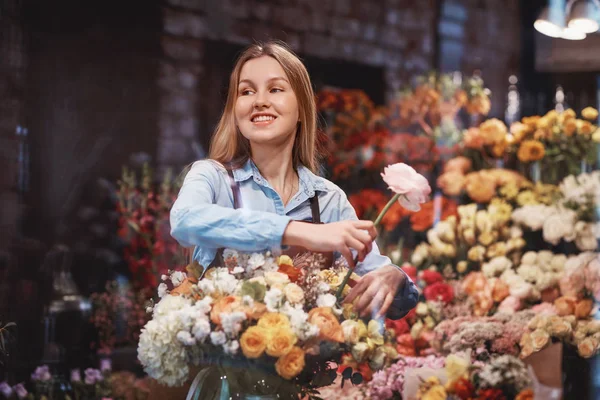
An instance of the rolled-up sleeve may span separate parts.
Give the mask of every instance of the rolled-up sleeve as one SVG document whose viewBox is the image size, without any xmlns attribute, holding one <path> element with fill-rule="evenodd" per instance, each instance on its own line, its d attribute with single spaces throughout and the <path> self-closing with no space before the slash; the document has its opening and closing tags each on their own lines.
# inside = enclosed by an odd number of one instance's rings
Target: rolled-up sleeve
<svg viewBox="0 0 600 400">
<path fill-rule="evenodd" d="M 400 267 L 393 264 L 389 257 L 381 254 L 377 244 L 373 242 L 372 250 L 363 261 L 357 264 L 355 271 L 358 275 L 362 275 L 387 265 L 391 265 L 399 269 L 405 276 L 404 284 L 398 290 L 387 314 L 387 318 L 394 319 L 399 319 L 403 317 L 418 304 L 419 293 L 414 283 L 410 278 Z M 339 208 L 340 212 L 339 216 L 339 220 L 357 220 L 358 218 L 354 209 L 348 200 L 344 192 L 340 192 Z"/>
<path fill-rule="evenodd" d="M 210 161 L 199 161 L 194 164 L 186 176 L 177 198 L 170 212 L 171 235 L 184 247 L 200 246 L 206 248 L 230 247 L 243 251 L 260 251 L 282 247 L 281 243 L 284 232 L 291 219 L 290 217 L 266 212 L 243 209 L 234 209 L 230 206 L 216 204 L 218 194 L 227 189 L 231 199 L 229 204 L 233 203 L 231 189 L 225 186 L 226 182 L 215 164 Z"/>
</svg>

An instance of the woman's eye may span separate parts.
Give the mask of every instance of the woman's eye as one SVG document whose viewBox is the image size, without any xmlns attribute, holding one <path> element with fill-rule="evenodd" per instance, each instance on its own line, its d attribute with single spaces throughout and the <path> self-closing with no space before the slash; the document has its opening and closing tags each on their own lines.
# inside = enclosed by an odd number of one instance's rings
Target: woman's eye
<svg viewBox="0 0 600 400">
<path fill-rule="evenodd" d="M 272 93 L 277 92 L 282 92 L 283 90 L 279 88 L 272 88 L 271 91 Z"/>
<path fill-rule="evenodd" d="M 242 91 L 241 94 L 241 95 L 245 95 L 243 96 L 251 94 L 253 92 L 249 89 L 246 89 Z"/>
</svg>

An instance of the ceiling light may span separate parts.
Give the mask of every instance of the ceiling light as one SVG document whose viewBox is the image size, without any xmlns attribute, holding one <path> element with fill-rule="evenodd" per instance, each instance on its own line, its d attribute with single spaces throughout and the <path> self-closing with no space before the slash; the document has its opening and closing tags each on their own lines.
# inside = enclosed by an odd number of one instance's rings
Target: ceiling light
<svg viewBox="0 0 600 400">
<path fill-rule="evenodd" d="M 561 37 L 564 25 L 564 17 L 562 17 L 554 10 L 551 11 L 547 5 L 542 11 L 537 19 L 534 23 L 534 28 L 539 32 L 545 35 L 556 38 Z"/>
<path fill-rule="evenodd" d="M 563 39 L 570 40 L 581 40 L 585 39 L 587 35 L 585 33 L 573 28 L 569 27 L 563 29 L 560 37 Z"/>
<path fill-rule="evenodd" d="M 600 27 L 598 23 L 598 7 L 596 2 L 585 0 L 579 0 L 574 2 L 571 6 L 569 17 L 568 27 L 584 33 L 592 33 L 597 31 Z"/>
</svg>

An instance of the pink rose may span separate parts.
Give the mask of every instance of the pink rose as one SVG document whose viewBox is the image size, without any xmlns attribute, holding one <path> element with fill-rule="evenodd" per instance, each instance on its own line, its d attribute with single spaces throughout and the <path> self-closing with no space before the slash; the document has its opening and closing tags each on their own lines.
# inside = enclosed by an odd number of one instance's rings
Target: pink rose
<svg viewBox="0 0 600 400">
<path fill-rule="evenodd" d="M 521 308 L 521 301 L 518 297 L 512 296 L 508 296 L 501 302 L 498 308 L 498 312 L 501 312 L 511 314 L 517 311 Z"/>
<path fill-rule="evenodd" d="M 555 306 L 551 303 L 547 302 L 542 302 L 542 303 L 535 305 L 531 308 L 531 310 L 540 315 L 544 315 L 548 316 L 557 315 L 557 310 Z"/>
<path fill-rule="evenodd" d="M 420 211 L 420 204 L 425 203 L 431 191 L 429 184 L 426 178 L 418 173 L 411 167 L 403 163 L 397 163 L 386 167 L 381 175 L 384 181 L 393 192 L 400 195 L 399 202 L 405 209 L 412 211 Z"/>
</svg>

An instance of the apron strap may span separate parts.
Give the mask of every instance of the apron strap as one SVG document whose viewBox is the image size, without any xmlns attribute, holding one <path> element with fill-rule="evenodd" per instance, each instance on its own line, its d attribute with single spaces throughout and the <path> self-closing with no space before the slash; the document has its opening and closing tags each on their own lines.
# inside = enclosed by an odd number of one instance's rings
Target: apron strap
<svg viewBox="0 0 600 400">
<path fill-rule="evenodd" d="M 230 178 L 230 185 L 232 190 L 233 196 L 233 208 L 238 210 L 241 206 L 241 195 L 239 186 L 237 182 L 235 181 L 232 169 L 228 168 L 227 167 L 227 171 Z"/>
<path fill-rule="evenodd" d="M 320 208 L 317 194 L 315 192 L 315 195 L 309 199 L 310 203 L 311 210 L 312 216 L 312 222 L 318 224 L 322 223 L 321 222 L 320 215 Z"/>
</svg>

